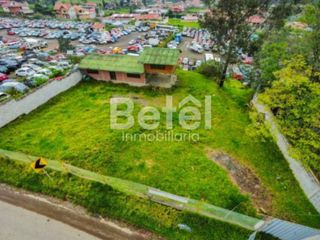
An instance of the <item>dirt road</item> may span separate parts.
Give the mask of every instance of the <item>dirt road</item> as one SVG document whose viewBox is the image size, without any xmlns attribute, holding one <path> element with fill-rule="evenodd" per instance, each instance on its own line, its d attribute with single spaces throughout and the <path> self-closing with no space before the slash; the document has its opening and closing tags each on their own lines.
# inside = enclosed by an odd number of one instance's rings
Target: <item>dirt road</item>
<svg viewBox="0 0 320 240">
<path fill-rule="evenodd" d="M 69 203 L 20 190 L 14 189 L 0 183 L 0 239 L 13 240 L 18 240 L 22 239 L 29 240 L 58 239 L 65 240 L 92 240 L 105 239 L 109 240 L 148 239 L 155 236 L 148 232 L 130 228 L 121 223 L 100 218 L 96 218 L 88 215 L 83 208 L 76 207 Z"/>
</svg>

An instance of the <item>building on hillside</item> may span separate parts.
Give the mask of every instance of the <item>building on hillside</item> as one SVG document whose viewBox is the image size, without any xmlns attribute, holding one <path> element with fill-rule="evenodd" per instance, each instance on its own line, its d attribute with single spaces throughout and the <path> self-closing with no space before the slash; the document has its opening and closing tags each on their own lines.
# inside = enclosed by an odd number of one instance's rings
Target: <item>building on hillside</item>
<svg viewBox="0 0 320 240">
<path fill-rule="evenodd" d="M 175 71 L 180 53 L 180 51 L 176 49 L 158 48 L 146 48 L 140 56 L 122 55 L 98 55 L 96 54 L 85 57 L 81 62 L 79 66 L 83 73 L 91 77 L 96 80 L 109 81 L 116 83 L 125 83 L 130 85 L 139 86 L 152 85 L 152 83 L 162 79 L 168 83 L 163 85 L 164 87 L 173 85 L 171 77 Z M 161 82 L 157 84 L 161 87 Z"/>
<path fill-rule="evenodd" d="M 248 22 L 254 25 L 260 25 L 264 23 L 265 21 L 266 20 L 262 17 L 258 15 L 252 15 L 254 16 L 250 16 L 248 19 Z"/>
<path fill-rule="evenodd" d="M 82 20 L 85 19 L 92 19 L 96 18 L 96 3 L 86 3 L 82 5 L 72 5 L 68 3 L 66 3 L 56 2 L 54 8 L 55 13 L 58 18 L 73 19 L 77 19 L 77 18 Z"/>
<path fill-rule="evenodd" d="M 135 17 L 136 20 L 141 21 L 159 21 L 163 18 L 158 14 L 153 14 L 149 13 L 151 14 L 141 14 L 140 16 L 140 14 Z"/>
<path fill-rule="evenodd" d="M 29 4 L 26 2 L 20 2 L 5 0 L 0 0 L 0 5 L 4 11 L 5 12 L 10 13 L 15 15 L 16 14 L 31 14 L 34 12 L 29 8 Z"/>
<path fill-rule="evenodd" d="M 186 22 L 198 22 L 199 18 L 197 15 L 193 15 L 190 14 L 183 16 L 180 18 Z"/>
<path fill-rule="evenodd" d="M 169 10 L 167 9 L 165 9 L 157 7 L 153 7 L 151 8 L 144 8 L 136 9 L 134 12 L 138 14 L 158 14 L 162 16 L 163 16 L 168 13 Z"/>
<path fill-rule="evenodd" d="M 67 3 L 56 2 L 54 8 L 55 13 L 58 18 L 64 18 L 69 19 L 70 17 L 69 11 L 71 7 L 71 4 Z"/>
<path fill-rule="evenodd" d="M 181 4 L 179 5 L 174 5 L 170 7 L 172 8 L 170 8 L 173 13 L 183 13 L 185 11 L 185 7 Z"/>
</svg>

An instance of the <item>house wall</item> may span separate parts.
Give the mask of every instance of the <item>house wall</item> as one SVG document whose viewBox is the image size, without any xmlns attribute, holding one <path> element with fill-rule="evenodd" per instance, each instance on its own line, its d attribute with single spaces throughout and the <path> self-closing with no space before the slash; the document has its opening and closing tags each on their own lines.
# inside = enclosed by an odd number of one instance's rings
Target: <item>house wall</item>
<svg viewBox="0 0 320 240">
<path fill-rule="evenodd" d="M 85 70 L 83 70 L 83 73 L 91 77 L 96 80 L 103 81 L 111 81 L 117 83 L 117 82 L 122 83 L 126 83 L 136 85 L 134 84 L 141 85 L 142 85 L 146 83 L 146 81 L 145 74 L 141 74 L 140 77 L 141 78 L 131 78 L 127 76 L 127 73 L 120 72 L 116 72 L 116 80 L 111 80 L 110 75 L 108 71 L 99 71 L 99 73 L 97 74 L 89 73 Z"/>
<path fill-rule="evenodd" d="M 11 7 L 9 8 L 10 12 L 10 13 L 15 14 L 21 13 L 20 12 L 22 8 L 18 6 L 15 7 Z"/>
<path fill-rule="evenodd" d="M 151 65 L 149 64 L 145 64 L 144 67 L 146 73 L 157 74 L 155 73 L 171 74 L 175 71 L 175 66 L 166 65 L 165 68 L 166 69 L 155 69 L 151 68 Z"/>
</svg>

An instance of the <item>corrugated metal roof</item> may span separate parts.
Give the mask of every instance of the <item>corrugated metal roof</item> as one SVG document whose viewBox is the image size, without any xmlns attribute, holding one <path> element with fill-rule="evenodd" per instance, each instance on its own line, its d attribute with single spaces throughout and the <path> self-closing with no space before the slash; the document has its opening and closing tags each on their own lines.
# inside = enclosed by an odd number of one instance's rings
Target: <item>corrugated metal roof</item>
<svg viewBox="0 0 320 240">
<path fill-rule="evenodd" d="M 278 219 L 273 219 L 263 227 L 257 231 L 267 233 L 282 240 L 307 240 L 308 238 L 313 239 L 320 239 L 320 231 L 317 229 L 312 228 L 297 224 L 285 221 Z"/>
</svg>

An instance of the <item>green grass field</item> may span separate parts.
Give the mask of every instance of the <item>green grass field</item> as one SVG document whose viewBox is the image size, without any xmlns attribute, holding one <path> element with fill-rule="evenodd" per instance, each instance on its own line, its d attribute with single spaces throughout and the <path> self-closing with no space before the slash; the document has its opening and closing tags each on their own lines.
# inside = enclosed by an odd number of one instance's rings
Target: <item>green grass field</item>
<svg viewBox="0 0 320 240">
<path fill-rule="evenodd" d="M 155 187 L 176 194 L 206 201 L 212 204 L 251 215 L 256 217 L 257 213 L 249 196 L 242 193 L 232 181 L 224 170 L 206 157 L 206 149 L 221 150 L 231 155 L 242 164 L 252 169 L 272 196 L 272 208 L 267 214 L 277 217 L 316 227 L 320 225 L 320 218 L 302 192 L 289 169 L 288 165 L 275 145 L 271 140 L 263 141 L 258 138 L 252 138 L 246 131 L 250 123 L 248 115 L 248 101 L 252 94 L 249 90 L 242 88 L 238 82 L 228 82 L 223 90 L 217 88 L 213 80 L 207 79 L 198 73 L 186 72 L 178 70 L 180 85 L 170 92 L 128 87 L 93 81 L 83 82 L 65 93 L 60 95 L 30 114 L 19 119 L 0 130 L 0 148 L 23 152 L 33 155 L 44 156 L 52 159 L 63 160 L 77 166 L 104 174 L 134 181 Z M 199 129 L 194 132 L 200 134 L 200 141 L 192 143 L 188 142 L 168 142 L 122 141 L 122 132 L 118 130 L 111 130 L 109 118 L 109 98 L 123 96 L 135 99 L 136 111 L 145 105 L 155 106 L 159 109 L 164 106 L 166 94 L 173 95 L 175 104 L 190 94 L 199 99 L 203 100 L 205 95 L 212 95 L 212 112 L 213 125 L 211 130 Z M 154 229 L 154 226 L 145 226 L 166 236 L 171 237 L 161 226 L 162 217 L 157 217 L 162 229 Z M 142 133 L 146 131 L 135 125 L 128 133 Z M 6 177 L 11 176 L 3 168 L 0 177 L 0 181 L 5 181 Z M 164 116 L 162 116 L 160 131 L 164 131 Z M 175 125 L 174 132 L 186 131 Z M 144 227 L 146 223 L 142 221 L 138 224 Z M 134 222 L 133 218 L 126 218 L 129 222 Z M 207 239 L 199 236 L 191 239 Z M 120 218 L 124 215 L 114 214 Z M 178 115 L 174 115 L 175 123 Z M 207 232 L 200 236 L 208 236 Z M 50 194 L 52 190 L 45 192 Z"/>
<path fill-rule="evenodd" d="M 185 27 L 196 28 L 200 28 L 200 26 L 198 22 L 186 22 L 180 19 L 173 18 L 169 18 L 168 24 L 171 25 L 176 26 L 181 28 Z"/>
</svg>

